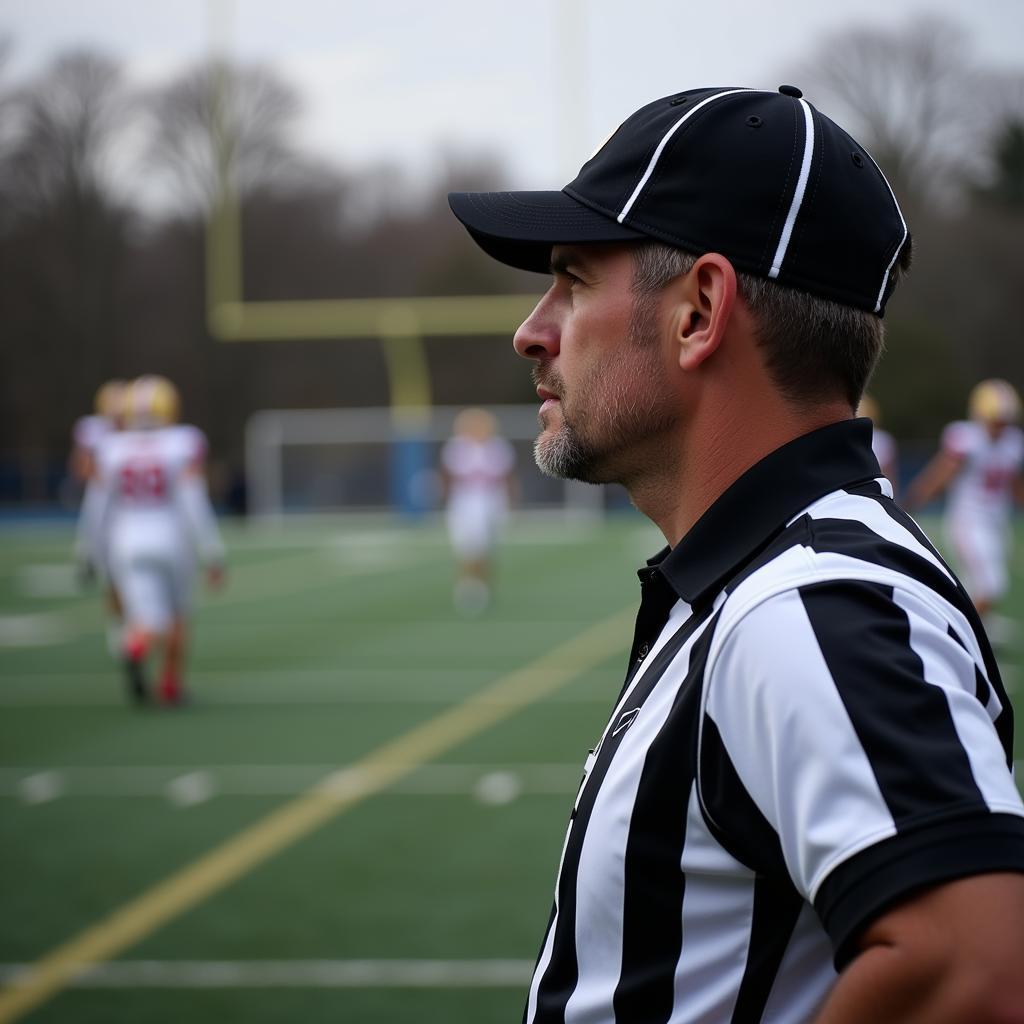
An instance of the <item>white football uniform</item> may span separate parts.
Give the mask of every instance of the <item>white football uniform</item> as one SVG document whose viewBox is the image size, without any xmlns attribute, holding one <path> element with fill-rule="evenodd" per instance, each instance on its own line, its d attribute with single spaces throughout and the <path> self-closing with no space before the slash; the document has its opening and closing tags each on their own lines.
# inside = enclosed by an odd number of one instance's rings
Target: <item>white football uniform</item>
<svg viewBox="0 0 1024 1024">
<path fill-rule="evenodd" d="M 503 438 L 493 437 L 482 442 L 458 435 L 447 441 L 442 450 L 441 461 L 450 482 L 446 516 L 450 540 L 457 555 L 465 561 L 486 557 L 496 543 L 498 531 L 508 512 L 508 478 L 514 467 L 515 457 L 513 447 Z"/>
<path fill-rule="evenodd" d="M 76 421 L 72 429 L 72 437 L 75 445 L 89 452 L 93 457 L 103 439 L 114 431 L 114 425 L 112 420 L 104 416 L 96 415 L 88 415 L 80 418 Z"/>
<path fill-rule="evenodd" d="M 127 625 L 161 633 L 189 610 L 198 553 L 205 563 L 219 562 L 223 557 L 223 547 L 200 472 L 207 444 L 201 431 L 191 426 L 172 426 L 162 429 L 115 432 L 103 440 L 97 449 L 97 474 L 85 499 L 83 534 L 97 561 L 107 563 L 124 605 Z"/>
<path fill-rule="evenodd" d="M 1024 463 L 1024 433 L 1016 426 L 1006 426 L 994 441 L 984 425 L 971 421 L 961 421 L 949 425 L 941 436 L 944 450 L 964 461 L 962 467 L 950 487 L 946 510 L 946 526 L 949 541 L 960 562 L 969 592 L 977 599 L 992 601 L 1003 595 L 1008 585 L 1007 564 L 1010 540 L 1010 520 L 1013 503 L 1013 484 Z"/>
<path fill-rule="evenodd" d="M 92 539 L 85 534 L 90 529 L 89 516 L 90 504 L 96 501 L 95 488 L 86 480 L 86 487 L 83 497 L 83 505 L 75 545 L 75 558 L 80 563 L 87 561 L 107 580 L 112 576 L 106 561 L 106 551 L 92 543 Z M 104 416 L 94 414 L 81 417 L 74 424 L 72 430 L 72 439 L 75 447 L 86 452 L 94 463 L 102 441 L 116 431 L 112 420 Z"/>
<path fill-rule="evenodd" d="M 874 426 L 873 430 L 871 446 L 884 475 L 891 472 L 896 460 L 897 449 L 895 439 L 886 431 Z"/>
</svg>

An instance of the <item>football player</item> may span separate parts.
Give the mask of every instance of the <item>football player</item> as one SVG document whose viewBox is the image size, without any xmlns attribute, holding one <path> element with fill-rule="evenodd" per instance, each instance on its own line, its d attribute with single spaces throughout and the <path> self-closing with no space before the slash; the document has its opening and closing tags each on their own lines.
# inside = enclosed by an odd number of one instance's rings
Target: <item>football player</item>
<svg viewBox="0 0 1024 1024">
<path fill-rule="evenodd" d="M 980 614 L 988 614 L 1007 589 L 1011 534 L 1011 511 L 1015 495 L 1020 496 L 1022 465 L 1024 461 L 1024 433 L 1016 424 L 1020 417 L 1021 403 L 1017 392 L 1006 380 L 990 379 L 977 384 L 970 393 L 968 405 L 969 420 L 950 423 L 942 434 L 941 449 L 909 487 L 906 504 L 911 508 L 922 506 L 948 489 L 949 493 L 945 516 L 947 539 L 961 567 L 966 585 Z"/>
<path fill-rule="evenodd" d="M 69 469 L 72 479 L 78 484 L 84 486 L 82 511 L 75 543 L 75 560 L 78 579 L 81 585 L 89 586 L 99 578 L 104 590 L 104 600 L 107 617 L 107 636 L 108 646 L 113 656 L 117 657 L 121 648 L 123 611 L 117 590 L 101 552 L 92 550 L 89 540 L 83 528 L 88 517 L 85 511 L 88 505 L 97 500 L 97 488 L 94 484 L 97 451 L 103 439 L 123 428 L 126 398 L 129 385 L 127 381 L 115 379 L 103 384 L 96 393 L 94 404 L 95 414 L 80 417 L 72 428 L 72 448 L 69 460 Z"/>
<path fill-rule="evenodd" d="M 881 417 L 879 405 L 873 397 L 865 393 L 862 398 L 857 410 L 857 415 L 871 419 L 873 423 L 872 449 L 879 463 L 882 473 L 890 482 L 894 490 L 894 496 L 898 496 L 898 449 L 894 438 L 890 433 L 881 428 Z"/>
<path fill-rule="evenodd" d="M 197 555 L 206 567 L 210 585 L 218 588 L 224 577 L 224 549 L 208 497 L 204 471 L 206 444 L 203 434 L 195 427 L 177 424 L 179 401 L 175 387 L 163 377 L 145 376 L 132 383 L 127 396 L 127 430 L 106 437 L 97 448 L 94 497 L 87 504 L 83 530 L 92 551 L 107 561 L 124 606 L 125 630 L 122 650 L 131 696 L 139 702 L 147 700 L 146 662 L 154 648 L 162 648 L 163 662 L 157 695 L 163 703 L 178 704 L 184 697 L 182 679 Z"/>
<path fill-rule="evenodd" d="M 92 473 L 96 448 L 104 436 L 123 427 L 123 405 L 129 382 L 119 379 L 113 379 L 103 384 L 96 393 L 93 414 L 80 417 L 72 427 L 72 448 L 69 460 L 69 467 L 72 478 L 81 484 L 86 485 Z"/>
<path fill-rule="evenodd" d="M 488 606 L 491 595 L 492 559 L 500 528 L 506 518 L 513 489 L 514 452 L 510 443 L 498 435 L 494 416 L 481 408 L 468 408 L 459 413 L 455 420 L 453 435 L 444 445 L 441 455 L 441 473 L 446 504 L 446 519 L 449 536 L 458 564 L 454 596 L 456 607 L 466 613 L 477 613 Z"/>
</svg>

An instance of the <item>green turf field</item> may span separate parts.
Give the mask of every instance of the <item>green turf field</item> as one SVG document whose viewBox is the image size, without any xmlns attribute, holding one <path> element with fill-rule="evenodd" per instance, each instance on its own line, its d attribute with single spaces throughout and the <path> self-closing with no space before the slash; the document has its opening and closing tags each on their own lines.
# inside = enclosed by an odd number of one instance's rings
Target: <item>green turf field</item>
<svg viewBox="0 0 1024 1024">
<path fill-rule="evenodd" d="M 176 711 L 130 709 L 105 649 L 99 599 L 76 591 L 69 565 L 70 533 L 62 528 L 5 527 L 0 536 L 0 980 L 50 954 L 54 971 L 30 1011 L 0 1005 L 0 1021 L 216 1021 L 503 1022 L 519 1019 L 528 975 L 546 919 L 564 826 L 581 767 L 621 682 L 637 565 L 660 545 L 658 534 L 637 518 L 623 517 L 598 527 L 527 523 L 515 526 L 502 553 L 496 606 L 477 620 L 462 619 L 451 609 L 449 553 L 439 527 L 401 528 L 366 520 L 333 520 L 314 526 L 227 530 L 232 572 L 227 592 L 201 601 L 192 659 L 193 706 Z M 1024 635 L 1002 653 L 1008 684 L 1015 687 L 1024 661 Z M 93 973 L 64 985 L 68 964 L 84 959 L 103 962 Z M 1020 621 L 1024 587 L 1016 587 L 1003 613 Z M 1017 579 L 1024 579 L 1024 545 L 1018 545 Z"/>
</svg>

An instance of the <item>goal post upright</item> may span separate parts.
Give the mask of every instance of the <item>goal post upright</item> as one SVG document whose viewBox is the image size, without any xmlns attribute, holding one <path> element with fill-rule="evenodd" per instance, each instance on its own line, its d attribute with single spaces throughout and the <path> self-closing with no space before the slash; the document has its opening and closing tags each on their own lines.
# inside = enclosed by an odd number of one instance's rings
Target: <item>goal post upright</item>
<svg viewBox="0 0 1024 1024">
<path fill-rule="evenodd" d="M 385 364 L 394 440 L 394 499 L 399 508 L 416 513 L 410 482 L 422 466 L 426 450 L 425 435 L 433 404 L 430 372 L 424 338 L 509 337 L 538 301 L 536 294 L 507 294 L 265 301 L 245 301 L 241 232 L 242 218 L 233 165 L 234 153 L 228 125 L 228 83 L 232 0 L 209 0 L 211 48 L 211 127 L 217 179 L 206 228 L 205 251 L 206 320 L 210 337 L 220 342 L 375 339 L 380 343 Z M 280 488 L 280 479 L 263 481 L 271 491 Z M 581 0 L 564 0 L 571 5 Z"/>
<path fill-rule="evenodd" d="M 234 179 L 232 147 L 225 130 L 226 85 L 230 0 L 210 0 L 211 58 L 214 95 L 211 99 L 213 142 L 217 173 L 217 183 L 206 228 L 206 315 L 208 330 L 215 340 L 227 342 L 312 340 L 377 339 L 383 346 L 389 386 L 389 402 L 403 422 L 414 419 L 418 408 L 429 408 L 431 401 L 429 368 L 423 343 L 424 337 L 509 336 L 536 303 L 537 295 L 508 294 L 261 301 L 245 301 L 241 235 L 241 211 Z"/>
</svg>

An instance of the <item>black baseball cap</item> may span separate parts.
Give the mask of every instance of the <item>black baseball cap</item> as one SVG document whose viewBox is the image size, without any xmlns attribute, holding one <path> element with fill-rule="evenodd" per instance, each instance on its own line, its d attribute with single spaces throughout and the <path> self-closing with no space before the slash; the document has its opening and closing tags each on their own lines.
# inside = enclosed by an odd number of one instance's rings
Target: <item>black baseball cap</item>
<svg viewBox="0 0 1024 1024">
<path fill-rule="evenodd" d="M 889 183 L 868 153 L 844 130 L 805 100 L 797 87 L 781 86 L 777 92 L 738 88 L 707 88 L 683 92 L 651 102 L 631 115 L 561 191 L 449 193 L 450 207 L 480 246 L 499 261 L 526 270 L 548 273 L 551 247 L 556 244 L 609 243 L 654 239 L 699 254 L 715 250 L 728 257 L 736 269 L 881 315 L 894 286 L 892 270 L 910 234 Z"/>
</svg>

